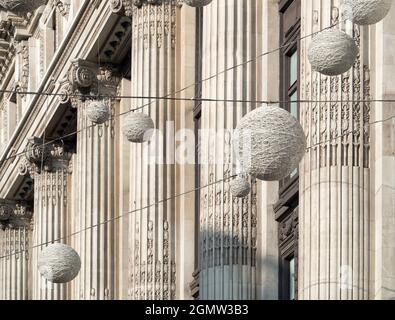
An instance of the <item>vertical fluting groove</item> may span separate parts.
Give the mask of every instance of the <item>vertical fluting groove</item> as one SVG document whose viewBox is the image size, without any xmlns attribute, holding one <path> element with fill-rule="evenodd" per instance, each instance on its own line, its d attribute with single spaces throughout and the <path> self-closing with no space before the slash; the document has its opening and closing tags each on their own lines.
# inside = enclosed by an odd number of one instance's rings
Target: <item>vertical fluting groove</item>
<svg viewBox="0 0 395 320">
<path fill-rule="evenodd" d="M 168 121 L 174 121 L 174 103 L 165 101 L 134 100 L 140 104 L 151 103 L 142 110 L 153 119 L 159 132 L 160 137 L 154 137 L 156 144 L 156 155 L 151 152 L 153 146 L 146 143 L 142 145 L 135 147 L 131 154 L 132 165 L 136 168 L 131 174 L 131 180 L 138 180 L 131 192 L 132 207 L 137 203 L 136 208 L 145 208 L 135 213 L 129 237 L 131 246 L 129 262 L 129 273 L 132 280 L 129 284 L 129 291 L 135 299 L 160 299 L 169 300 L 175 298 L 175 269 L 174 212 L 175 208 L 173 200 L 163 202 L 155 206 L 145 207 L 174 195 L 174 165 L 165 162 L 173 158 L 172 150 L 169 145 L 174 143 L 167 135 L 173 138 L 174 134 Z M 132 87 L 132 94 L 148 96 L 165 96 L 175 91 L 175 40 L 176 17 L 178 9 L 174 2 L 166 2 L 160 5 L 148 4 L 144 5 L 140 8 L 133 7 L 133 22 L 134 26 L 132 52 L 132 77 L 136 80 Z M 155 157 L 157 162 L 152 164 Z"/>
<path fill-rule="evenodd" d="M 209 187 L 201 193 L 201 221 L 200 240 L 202 245 L 200 254 L 202 263 L 201 267 L 200 286 L 201 299 L 251 299 L 255 294 L 255 261 L 254 257 L 255 243 L 252 233 L 256 218 L 252 208 L 257 202 L 250 197 L 243 200 L 233 199 L 230 193 L 229 180 Z M 249 58 L 255 47 L 255 20 L 252 18 L 256 3 L 251 4 L 241 1 L 220 1 L 204 8 L 203 77 L 204 79 L 229 67 L 243 62 Z M 213 132 L 204 136 L 203 143 L 206 163 L 202 165 L 202 185 L 234 175 L 237 169 L 230 164 L 233 157 L 231 153 L 231 133 L 240 118 L 251 109 L 244 103 L 235 103 L 235 108 L 230 108 L 230 104 L 216 103 L 202 103 L 202 128 Z M 236 99 L 255 98 L 255 89 L 252 85 L 255 65 L 247 67 L 239 67 L 225 74 L 204 83 L 202 87 L 203 96 L 215 96 L 219 98 Z M 229 131 L 224 134 L 219 131 L 224 128 Z M 224 161 L 217 164 L 216 160 Z M 238 29 L 237 33 L 231 31 Z M 247 35 L 250 31 L 253 35 Z"/>
<path fill-rule="evenodd" d="M 364 181 L 369 169 L 366 163 L 366 148 L 363 144 L 366 138 L 363 128 L 368 121 L 365 117 L 365 107 L 359 103 L 350 101 L 362 99 L 369 88 L 364 79 L 367 59 L 364 58 L 364 38 L 362 29 L 349 23 L 340 24 L 340 28 L 353 35 L 360 48 L 360 54 L 351 70 L 338 77 L 329 78 L 315 73 L 308 68 L 301 73 L 304 90 L 301 94 L 307 99 L 317 100 L 341 100 L 341 103 L 302 104 L 302 121 L 310 145 L 340 136 L 340 138 L 308 151 L 302 165 L 301 178 L 302 191 L 301 196 L 302 209 L 300 215 L 301 230 L 303 239 L 300 244 L 303 257 L 299 262 L 301 267 L 299 288 L 303 299 L 365 299 L 368 295 L 368 289 L 365 285 L 369 280 L 369 275 L 366 271 L 370 264 L 366 257 L 369 253 L 365 237 L 366 228 L 365 221 L 369 221 L 369 212 L 364 208 L 369 200 L 369 185 Z M 339 22 L 342 14 L 338 1 L 332 1 L 330 7 L 321 1 L 321 4 L 302 1 L 302 11 L 307 20 L 303 22 L 302 35 L 317 31 L 316 27 L 325 28 L 328 24 L 328 15 L 331 14 L 331 23 Z M 308 64 L 306 49 L 310 41 L 306 39 L 307 45 L 303 47 L 302 62 Z M 310 25 L 310 18 L 312 29 L 308 30 L 303 28 Z M 310 123 L 306 121 L 310 112 Z M 316 221 L 319 229 L 314 230 Z M 305 206 L 310 202 L 310 210 Z"/>
</svg>

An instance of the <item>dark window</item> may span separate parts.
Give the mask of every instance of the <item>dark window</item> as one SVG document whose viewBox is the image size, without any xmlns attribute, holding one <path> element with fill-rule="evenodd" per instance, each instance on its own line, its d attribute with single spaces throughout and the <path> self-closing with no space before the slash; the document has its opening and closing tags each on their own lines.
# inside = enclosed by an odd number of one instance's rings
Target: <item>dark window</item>
<svg viewBox="0 0 395 320">
<path fill-rule="evenodd" d="M 196 101 L 194 111 L 195 133 L 195 185 L 196 189 L 195 196 L 195 252 L 194 263 L 195 271 L 193 274 L 193 280 L 190 286 L 192 295 L 195 299 L 199 299 L 199 284 L 200 262 L 200 201 L 201 193 L 200 195 L 201 180 L 200 182 L 201 174 L 201 137 L 200 133 L 201 125 L 201 101 Z M 195 98 L 202 98 L 202 67 L 203 21 L 203 8 L 196 8 L 196 58 L 195 93 Z"/>
<path fill-rule="evenodd" d="M 280 90 L 280 97 L 283 102 L 282 107 L 291 113 L 295 118 L 299 119 L 299 73 L 300 59 L 299 48 L 300 26 L 300 0 L 282 1 L 280 9 L 281 22 L 280 33 L 281 31 L 280 40 L 282 48 L 280 65 L 281 69 Z M 280 182 L 280 189 L 283 190 L 287 188 L 290 184 L 294 183 L 298 175 L 298 171 L 297 169 L 289 176 Z"/>
<path fill-rule="evenodd" d="M 275 205 L 276 221 L 278 222 L 279 238 L 279 297 L 283 300 L 293 300 L 297 299 L 298 242 L 298 212 L 299 190 L 298 188 L 299 180 L 298 168 L 280 183 L 280 189 L 279 202 Z M 280 93 L 281 107 L 290 112 L 295 118 L 299 119 L 299 94 L 300 54 L 299 49 L 300 27 L 300 0 L 282 0 L 279 5 L 280 17 L 280 43 L 282 48 L 280 56 Z"/>
</svg>

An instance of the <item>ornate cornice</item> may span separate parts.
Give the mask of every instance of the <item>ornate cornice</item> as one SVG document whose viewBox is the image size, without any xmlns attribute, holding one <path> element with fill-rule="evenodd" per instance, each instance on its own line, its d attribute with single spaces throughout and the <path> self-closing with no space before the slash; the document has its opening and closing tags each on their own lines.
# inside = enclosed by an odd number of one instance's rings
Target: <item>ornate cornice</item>
<svg viewBox="0 0 395 320">
<path fill-rule="evenodd" d="M 27 40 L 31 35 L 30 25 L 33 19 L 33 14 L 30 13 L 25 15 L 17 15 L 10 12 L 0 12 L 0 83 L 2 82 L 4 77 L 10 68 L 18 51 L 20 41 Z M 22 55 L 27 58 L 28 54 L 29 53 Z"/>
<path fill-rule="evenodd" d="M 13 229 L 13 230 L 17 229 L 26 228 L 30 227 L 30 223 L 33 215 L 33 213 L 29 205 L 25 203 L 3 204 L 0 201 L 0 228 L 4 230 L 7 229 Z"/>
</svg>

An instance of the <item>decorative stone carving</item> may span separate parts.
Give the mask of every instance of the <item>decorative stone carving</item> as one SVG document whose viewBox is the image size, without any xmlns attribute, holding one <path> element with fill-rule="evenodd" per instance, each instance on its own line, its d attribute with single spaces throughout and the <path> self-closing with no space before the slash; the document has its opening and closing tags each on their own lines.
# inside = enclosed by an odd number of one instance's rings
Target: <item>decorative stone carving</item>
<svg viewBox="0 0 395 320">
<path fill-rule="evenodd" d="M 0 9 L 6 10 L 17 13 L 25 13 L 32 12 L 37 9 L 41 6 L 45 4 L 48 0 L 0 0 Z"/>
<path fill-rule="evenodd" d="M 17 87 L 18 91 L 23 92 L 26 92 L 28 88 L 29 74 L 29 51 L 28 42 L 26 41 L 22 41 L 17 44 L 16 48 L 16 52 L 19 57 L 19 61 L 20 63 L 18 79 Z M 22 97 L 26 96 L 22 92 L 21 96 Z"/>
<path fill-rule="evenodd" d="M 102 66 L 83 60 L 79 59 L 74 61 L 73 60 L 67 79 L 63 80 L 61 92 L 61 103 L 71 102 L 73 107 L 78 107 L 80 103 L 89 100 L 96 100 L 99 98 L 114 97 L 117 93 L 119 84 L 121 79 L 116 69 L 110 65 Z"/>
<path fill-rule="evenodd" d="M 52 143 L 46 142 L 40 138 L 34 137 L 29 139 L 29 142 L 25 150 L 25 159 L 22 160 L 19 166 L 19 171 L 20 175 L 30 174 L 33 179 L 36 173 L 40 174 L 42 170 L 50 172 L 58 170 L 68 170 L 69 168 L 68 164 L 71 157 L 71 153 L 67 151 L 68 147 L 63 144 Z"/>
<path fill-rule="evenodd" d="M 54 0 L 54 4 L 61 15 L 66 17 L 69 15 L 70 7 L 70 0 Z"/>
<path fill-rule="evenodd" d="M 21 203 L 7 204 L 0 204 L 0 228 L 4 230 L 5 229 L 12 229 L 29 228 L 30 226 L 31 219 L 33 215 L 30 207 L 26 204 Z"/>
<path fill-rule="evenodd" d="M 118 13 L 122 13 L 126 15 L 131 17 L 133 13 L 133 7 L 139 8 L 139 9 L 143 7 L 145 5 L 156 5 L 158 6 L 167 3 L 171 3 L 176 4 L 181 7 L 183 0 L 110 0 L 110 5 L 113 12 Z M 201 0 L 204 2 L 210 2 L 213 0 Z"/>
<path fill-rule="evenodd" d="M 0 220 L 1 222 L 6 221 L 8 220 L 13 212 L 13 210 L 10 206 L 6 205 L 0 205 Z"/>
</svg>

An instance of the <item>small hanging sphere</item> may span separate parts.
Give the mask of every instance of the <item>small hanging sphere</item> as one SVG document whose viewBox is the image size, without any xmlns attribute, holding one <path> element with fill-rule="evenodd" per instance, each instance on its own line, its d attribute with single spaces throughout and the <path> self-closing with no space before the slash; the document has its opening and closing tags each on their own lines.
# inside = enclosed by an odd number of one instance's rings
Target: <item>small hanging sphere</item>
<svg viewBox="0 0 395 320">
<path fill-rule="evenodd" d="M 260 180 L 269 181 L 273 181 L 282 180 L 290 174 L 297 168 L 305 153 L 306 149 L 306 138 L 302 127 L 297 119 L 288 112 L 276 106 L 269 105 L 269 106 L 259 108 L 247 114 L 240 122 L 236 130 L 236 135 L 233 140 L 234 148 L 238 153 L 242 171 Z"/>
<path fill-rule="evenodd" d="M 135 143 L 141 143 L 149 141 L 152 136 L 155 126 L 153 120 L 147 115 L 143 113 L 134 112 L 125 118 L 125 121 L 122 129 L 124 134 L 129 141 Z"/>
<path fill-rule="evenodd" d="M 39 8 L 40 6 L 45 5 L 47 1 L 45 0 L 0 0 L 0 9 L 6 10 L 9 11 L 16 13 L 25 13 L 32 12 Z"/>
<path fill-rule="evenodd" d="M 109 120 L 110 116 L 110 112 L 109 108 L 106 103 L 105 103 L 101 101 L 92 101 L 86 108 L 86 114 L 89 119 L 94 123 L 98 124 L 102 124 Z"/>
<path fill-rule="evenodd" d="M 349 20 L 356 24 L 361 25 L 370 25 L 375 24 L 379 22 L 385 18 L 390 11 L 393 0 L 344 0 L 343 5 L 344 17 Z"/>
<path fill-rule="evenodd" d="M 230 186 L 232 195 L 237 198 L 243 198 L 247 197 L 250 193 L 251 189 L 251 185 L 247 178 L 248 177 L 241 176 L 239 175 L 232 181 Z"/>
<path fill-rule="evenodd" d="M 213 1 L 211 0 L 184 0 L 184 1 L 188 6 L 195 7 L 203 7 L 208 5 Z"/>
<path fill-rule="evenodd" d="M 69 246 L 62 244 L 51 244 L 43 250 L 40 254 L 38 261 L 38 268 L 41 275 L 47 280 L 53 283 L 66 283 L 72 281 L 78 274 L 80 270 L 81 266 L 81 262 L 80 258 L 78 254 L 74 249 Z"/>
<path fill-rule="evenodd" d="M 321 73 L 328 76 L 337 76 L 349 70 L 353 66 L 355 61 L 357 58 L 359 50 L 353 38 L 344 32 L 337 29 L 332 28 L 324 30 L 316 35 L 313 39 L 308 52 L 308 58 L 314 71 Z"/>
</svg>

